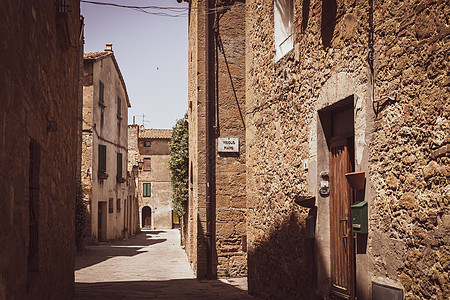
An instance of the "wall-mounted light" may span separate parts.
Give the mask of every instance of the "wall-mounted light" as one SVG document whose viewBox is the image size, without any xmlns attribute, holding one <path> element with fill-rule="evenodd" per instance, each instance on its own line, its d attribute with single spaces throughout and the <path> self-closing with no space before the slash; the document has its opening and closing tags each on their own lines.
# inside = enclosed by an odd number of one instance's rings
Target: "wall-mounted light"
<svg viewBox="0 0 450 300">
<path fill-rule="evenodd" d="M 142 161 L 138 162 L 138 166 L 139 170 L 142 170 L 144 165 L 144 163 L 145 162 Z"/>
</svg>

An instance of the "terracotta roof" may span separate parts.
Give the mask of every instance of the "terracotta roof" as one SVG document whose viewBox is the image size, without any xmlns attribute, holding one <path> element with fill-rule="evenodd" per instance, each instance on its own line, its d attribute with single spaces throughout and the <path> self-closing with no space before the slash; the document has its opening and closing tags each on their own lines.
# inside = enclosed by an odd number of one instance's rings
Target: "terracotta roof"
<svg viewBox="0 0 450 300">
<path fill-rule="evenodd" d="M 84 59 L 87 60 L 95 60 L 93 61 L 101 60 L 110 56 L 112 57 L 113 62 L 115 66 L 121 82 L 124 89 L 128 107 L 131 107 L 131 105 L 126 86 L 121 72 L 117 62 L 113 53 L 115 52 L 111 51 L 98 51 L 96 52 L 88 52 L 84 53 Z"/>
<path fill-rule="evenodd" d="M 160 139 L 169 139 L 171 138 L 172 130 L 170 129 L 141 129 L 139 132 L 139 138 L 143 138 Z"/>
<path fill-rule="evenodd" d="M 84 53 L 84 59 L 96 59 L 108 56 L 113 54 L 113 52 L 107 51 L 98 51 L 96 52 L 88 52 Z"/>
</svg>

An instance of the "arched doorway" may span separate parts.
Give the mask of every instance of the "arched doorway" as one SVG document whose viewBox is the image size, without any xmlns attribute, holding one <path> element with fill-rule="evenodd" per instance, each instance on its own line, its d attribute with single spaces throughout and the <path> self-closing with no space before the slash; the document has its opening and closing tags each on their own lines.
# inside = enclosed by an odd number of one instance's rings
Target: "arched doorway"
<svg viewBox="0 0 450 300">
<path fill-rule="evenodd" d="M 142 228 L 151 228 L 151 208 L 148 206 L 144 206 L 142 209 Z"/>
</svg>

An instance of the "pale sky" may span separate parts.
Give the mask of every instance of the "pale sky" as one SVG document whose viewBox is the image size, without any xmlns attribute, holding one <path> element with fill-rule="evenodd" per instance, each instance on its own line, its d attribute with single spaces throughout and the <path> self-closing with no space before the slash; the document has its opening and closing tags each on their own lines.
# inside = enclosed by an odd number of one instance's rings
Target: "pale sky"
<svg viewBox="0 0 450 300">
<path fill-rule="evenodd" d="M 187 9 L 178 11 L 154 9 L 148 9 L 149 12 L 176 15 L 183 14 L 179 17 L 158 16 L 141 12 L 131 9 L 85 3 L 81 2 L 81 11 L 85 19 L 85 52 L 104 51 L 106 43 L 112 43 L 115 56 L 125 81 L 131 104 L 128 115 L 128 123 L 131 124 L 135 115 L 137 124 L 142 124 L 142 115 L 145 115 L 145 128 L 172 128 L 177 119 L 182 118 L 187 110 L 188 101 L 187 96 L 187 53 L 188 45 L 187 2 L 179 3 L 175 0 L 92 0 L 94 1 L 112 3 L 123 5 L 174 7 Z"/>
</svg>

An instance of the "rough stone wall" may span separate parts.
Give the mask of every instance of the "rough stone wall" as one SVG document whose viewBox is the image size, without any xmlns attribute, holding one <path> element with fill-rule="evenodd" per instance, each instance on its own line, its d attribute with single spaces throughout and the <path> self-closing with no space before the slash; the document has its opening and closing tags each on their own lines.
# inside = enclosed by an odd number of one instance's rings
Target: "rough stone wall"
<svg viewBox="0 0 450 300">
<path fill-rule="evenodd" d="M 144 170 L 139 171 L 139 208 L 142 225 L 142 208 L 145 206 L 149 206 L 151 210 L 152 229 L 172 229 L 172 190 L 170 178 L 170 172 L 168 166 L 168 162 L 170 157 L 168 145 L 171 139 L 145 139 L 151 142 L 151 147 L 144 147 L 144 139 L 139 139 L 139 153 L 140 151 L 139 161 L 143 161 L 145 157 L 151 159 L 151 170 Z M 151 183 L 151 197 L 143 197 L 143 183 Z"/>
<path fill-rule="evenodd" d="M 93 145 L 93 132 L 91 124 L 93 124 L 93 85 L 88 86 L 83 86 L 83 109 L 82 118 L 83 122 L 82 127 L 82 143 L 81 166 L 81 180 L 84 198 L 87 205 L 88 215 L 86 221 L 85 233 L 87 238 L 87 242 L 90 243 L 91 229 L 91 210 L 92 184 L 91 177 L 93 173 L 92 164 L 92 155 L 94 150 Z M 92 62 L 91 64 L 90 63 L 92 69 Z"/>
<path fill-rule="evenodd" d="M 139 158 L 138 138 L 139 134 L 139 126 L 135 124 L 128 126 L 128 164 L 127 168 L 129 172 L 131 172 L 133 168 L 133 166 L 138 166 Z"/>
<path fill-rule="evenodd" d="M 415 1 L 399 2 L 379 1 L 373 4 L 374 52 L 374 86 L 369 63 L 371 1 L 312 1 L 294 1 L 294 49 L 278 62 L 273 62 L 273 3 L 247 0 L 247 95 L 247 178 L 249 291 L 263 298 L 284 298 L 311 299 L 317 295 L 328 296 L 330 271 L 329 215 L 327 198 L 318 196 L 319 172 L 327 167 L 327 146 L 322 143 L 317 111 L 350 95 L 354 95 L 355 137 L 355 163 L 357 170 L 366 172 L 365 200 L 369 202 L 369 231 L 366 251 L 356 254 L 356 286 L 358 299 L 371 299 L 371 283 L 375 282 L 403 289 L 406 299 L 444 299 L 448 298 L 448 184 L 448 127 L 449 101 L 448 61 L 449 5 L 444 1 Z M 293 205 L 294 196 L 311 193 L 317 198 L 318 216 L 314 243 L 305 238 L 305 220 L 309 210 Z M 378 115 L 373 112 L 372 97 L 379 99 L 390 94 L 393 89 L 398 91 L 398 101 L 383 104 Z M 303 165 L 305 160 L 309 163 L 307 171 Z"/>
<path fill-rule="evenodd" d="M 218 100 L 219 106 L 218 115 L 219 137 L 239 138 L 239 153 L 217 153 L 215 174 L 216 178 L 216 231 L 217 277 L 235 277 L 246 276 L 247 272 L 246 237 L 246 178 L 245 157 L 246 153 L 245 130 L 245 4 L 236 2 L 230 9 L 224 12 L 220 19 L 219 26 L 219 34 L 223 47 L 223 51 L 218 50 L 218 61 L 219 65 L 218 78 Z"/>
<path fill-rule="evenodd" d="M 128 126 L 128 160 L 127 164 L 128 178 L 128 201 L 130 202 L 129 207 L 129 226 L 128 224 L 129 233 L 132 235 L 140 231 L 140 224 L 139 201 L 139 171 L 138 167 L 139 157 L 138 141 L 139 131 L 139 125 L 133 124 Z"/>
<path fill-rule="evenodd" d="M 126 93 L 118 75 L 112 56 L 93 61 L 93 67 L 85 70 L 85 84 L 92 84 L 84 87 L 85 105 L 84 111 L 86 119 L 84 123 L 84 129 L 83 142 L 87 147 L 83 157 L 82 175 L 85 179 L 85 190 L 90 192 L 85 193 L 90 202 L 91 238 L 92 242 L 97 243 L 99 239 L 98 230 L 98 201 L 107 202 L 106 227 L 106 240 L 121 238 L 125 235 L 124 212 L 123 206 L 128 194 L 128 188 L 125 182 L 120 182 L 117 177 L 117 153 L 122 153 L 122 177 L 126 178 L 127 160 L 128 127 L 127 122 L 127 102 Z M 109 178 L 103 179 L 99 178 L 98 169 L 98 148 L 100 144 L 106 146 L 106 172 Z M 99 79 L 104 83 L 104 105 L 99 105 Z M 121 97 L 121 118 L 118 117 L 117 97 Z M 110 209 L 111 199 L 112 197 L 112 213 Z M 92 60 L 87 60 L 86 65 Z"/>
<path fill-rule="evenodd" d="M 219 30 L 224 52 L 218 49 L 218 121 L 217 136 L 239 138 L 240 144 L 240 153 L 236 155 L 218 154 L 217 149 L 217 138 L 215 156 L 215 184 L 216 192 L 213 196 L 215 203 L 215 213 L 212 218 L 214 224 L 213 245 L 215 253 L 212 261 L 214 272 L 213 276 L 224 277 L 246 276 L 246 209 L 245 186 L 245 126 L 244 122 L 245 114 L 244 100 L 245 76 L 245 5 L 241 3 L 235 3 L 222 11 L 219 26 Z M 206 188 L 206 151 L 205 76 L 205 42 L 204 37 L 205 29 L 204 2 L 191 2 L 189 29 L 189 154 L 190 190 L 188 212 L 188 231 L 186 239 L 186 250 L 198 278 L 206 277 Z M 225 62 L 225 56 L 228 63 L 228 68 Z M 231 78 L 228 72 L 229 67 Z"/>
<path fill-rule="evenodd" d="M 0 34 L 2 38 L 0 49 L 0 80 L 2 84 L 0 91 L 1 104 L 0 109 L 0 190 L 2 207 L 0 214 L 0 299 L 72 299 L 74 274 L 74 220 L 77 144 L 78 106 L 79 38 L 80 34 L 79 1 L 67 1 L 72 10 L 64 17 L 57 17 L 54 1 L 19 2 L 6 0 L 0 3 Z M 30 233 L 29 204 L 32 193 L 37 217 L 37 256 L 28 264 Z M 40 154 L 34 153 L 38 158 L 34 168 L 33 187 L 30 187 L 31 145 L 33 141 Z M 60 18 L 67 20 L 68 37 L 63 34 L 64 28 L 60 27 Z M 70 36 L 71 45 L 63 41 Z"/>
<path fill-rule="evenodd" d="M 400 282 L 405 290 L 405 299 L 450 299 L 450 239 L 450 217 L 449 213 L 450 189 L 449 181 L 450 175 L 449 145 L 450 141 L 450 79 L 449 75 L 450 31 L 450 5 L 448 1 L 422 1 L 390 2 L 374 2 L 374 28 L 376 84 L 375 95 L 380 98 L 394 90 L 398 91 L 398 102 L 384 107 L 375 122 L 373 137 L 370 146 L 370 176 L 373 186 L 373 201 L 371 207 L 372 248 L 371 261 L 374 277 L 383 277 L 391 281 Z"/>
<path fill-rule="evenodd" d="M 128 236 L 133 236 L 140 231 L 139 218 L 139 214 L 138 191 L 138 166 L 133 166 L 129 172 L 128 170 L 127 179 L 128 191 L 127 204 L 126 202 L 127 207 L 126 227 Z"/>
<path fill-rule="evenodd" d="M 189 18 L 188 56 L 189 62 L 188 70 L 189 126 L 189 172 L 190 176 L 189 191 L 188 218 L 188 225 L 186 251 L 195 273 L 200 278 L 206 277 L 206 246 L 204 238 L 204 234 L 206 231 L 206 201 L 205 197 L 206 185 L 205 168 L 203 167 L 205 163 L 205 92 L 205 53 L 204 49 L 205 41 L 204 35 L 205 9 L 204 2 L 191 1 L 190 5 Z"/>
</svg>

